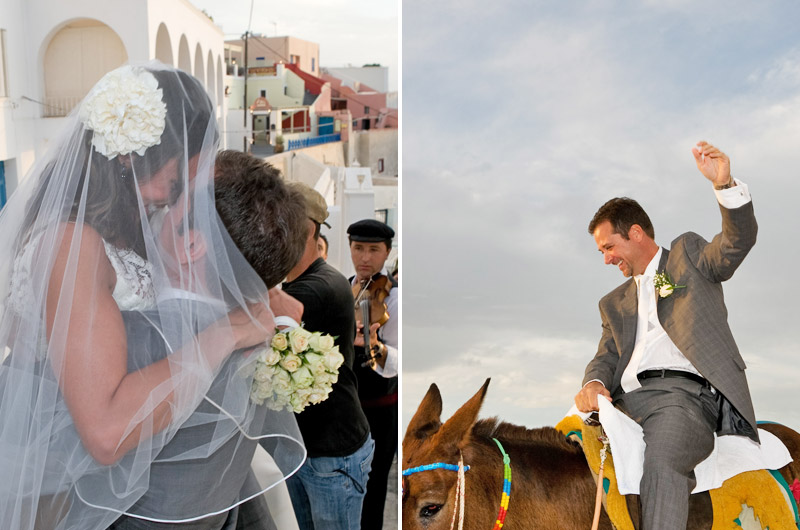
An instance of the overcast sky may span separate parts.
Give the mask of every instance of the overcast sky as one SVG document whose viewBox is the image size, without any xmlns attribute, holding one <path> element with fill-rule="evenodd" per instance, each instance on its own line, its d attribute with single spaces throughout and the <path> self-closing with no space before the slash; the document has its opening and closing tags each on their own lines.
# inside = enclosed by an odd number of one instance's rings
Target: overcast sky
<svg viewBox="0 0 800 530">
<path fill-rule="evenodd" d="M 376 63 L 389 67 L 389 88 L 394 91 L 398 89 L 399 43 L 399 0 L 305 0 L 277 1 L 253 0 L 252 22 L 250 31 L 268 36 L 291 36 L 320 44 L 320 63 L 321 67 L 356 66 Z M 246 32 L 250 16 L 251 0 L 188 0 L 197 8 L 206 11 L 223 30 L 227 39 L 238 38 Z"/>
<path fill-rule="evenodd" d="M 796 406 L 800 377 L 800 289 L 795 272 L 800 262 L 798 226 L 800 219 L 800 40 L 797 33 L 800 4 L 793 0 L 758 2 L 620 1 L 568 2 L 533 1 L 409 0 L 403 1 L 403 83 L 402 219 L 403 359 L 402 432 L 432 381 L 441 388 L 447 418 L 491 376 L 492 380 L 481 417 L 494 415 L 530 427 L 556 424 L 571 405 L 601 333 L 597 301 L 624 280 L 617 267 L 605 266 L 586 227 L 597 207 L 611 197 L 626 195 L 640 200 L 654 222 L 657 242 L 664 246 L 689 229 L 711 239 L 720 229 L 720 215 L 711 186 L 697 170 L 690 150 L 699 139 L 714 143 L 730 155 L 733 174 L 749 184 L 760 229 L 757 245 L 725 288 L 730 325 L 744 358 L 758 419 L 778 421 L 800 430 L 800 409 Z"/>
</svg>

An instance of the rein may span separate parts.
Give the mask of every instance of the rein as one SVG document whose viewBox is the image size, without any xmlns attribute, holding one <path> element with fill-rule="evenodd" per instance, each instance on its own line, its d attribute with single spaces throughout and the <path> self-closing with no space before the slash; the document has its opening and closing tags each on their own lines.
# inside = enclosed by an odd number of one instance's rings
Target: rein
<svg viewBox="0 0 800 530">
<path fill-rule="evenodd" d="M 595 508 L 591 530 L 597 530 L 599 526 L 599 521 L 602 501 L 603 485 L 604 465 L 609 447 L 610 441 L 603 430 L 601 425 L 601 434 L 598 439 L 603 445 L 600 451 L 600 463 L 597 483 L 597 487 L 595 503 Z"/>
<path fill-rule="evenodd" d="M 456 497 L 458 501 L 458 505 L 454 508 L 453 517 L 451 521 L 451 530 L 454 528 L 456 515 L 460 508 L 459 521 L 459 530 L 463 530 L 464 517 L 465 491 L 465 471 L 471 467 L 463 465 L 463 456 L 460 456 L 458 465 L 439 462 L 402 470 L 402 476 L 405 477 L 418 472 L 438 469 L 442 469 L 458 472 L 458 478 L 456 486 Z M 497 445 L 503 457 L 504 471 L 504 479 L 499 512 L 492 530 L 500 530 L 503 526 L 507 513 L 509 504 L 511 489 L 511 476 L 510 457 L 505 451 L 499 440 L 492 438 Z"/>
</svg>

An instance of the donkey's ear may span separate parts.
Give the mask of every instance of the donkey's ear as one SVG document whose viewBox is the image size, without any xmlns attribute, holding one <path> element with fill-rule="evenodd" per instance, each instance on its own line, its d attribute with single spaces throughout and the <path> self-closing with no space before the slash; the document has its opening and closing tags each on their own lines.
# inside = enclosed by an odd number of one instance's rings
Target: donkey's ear
<svg viewBox="0 0 800 530">
<path fill-rule="evenodd" d="M 451 418 L 445 422 L 437 436 L 442 444 L 457 446 L 467 439 L 472 427 L 475 423 L 491 379 L 487 379 L 479 391 L 455 412 Z"/>
<path fill-rule="evenodd" d="M 441 426 L 441 421 L 442 401 L 440 391 L 434 382 L 430 387 L 409 424 L 405 435 L 403 444 L 405 445 L 407 440 L 415 439 L 420 440 L 427 438 L 436 433 Z"/>
</svg>

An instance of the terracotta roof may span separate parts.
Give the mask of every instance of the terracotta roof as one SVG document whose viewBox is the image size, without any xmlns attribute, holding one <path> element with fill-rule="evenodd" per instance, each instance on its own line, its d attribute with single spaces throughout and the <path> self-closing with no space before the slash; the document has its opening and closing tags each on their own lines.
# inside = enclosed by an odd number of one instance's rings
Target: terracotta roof
<svg viewBox="0 0 800 530">
<path fill-rule="evenodd" d="M 328 82 L 301 70 L 297 64 L 285 64 L 286 67 L 300 77 L 304 81 L 306 90 L 312 94 L 317 95 L 321 93 L 323 86 Z"/>
</svg>

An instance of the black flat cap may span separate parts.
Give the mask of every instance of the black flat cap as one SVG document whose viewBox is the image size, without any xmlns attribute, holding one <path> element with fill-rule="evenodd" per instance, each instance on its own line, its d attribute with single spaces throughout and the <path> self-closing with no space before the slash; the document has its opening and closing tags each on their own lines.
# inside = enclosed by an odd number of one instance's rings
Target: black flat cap
<svg viewBox="0 0 800 530">
<path fill-rule="evenodd" d="M 384 223 L 373 219 L 366 219 L 355 222 L 348 227 L 347 232 L 352 241 L 367 242 L 381 242 L 394 238 L 395 233 L 393 229 Z"/>
</svg>

